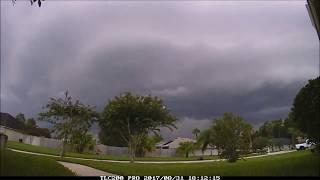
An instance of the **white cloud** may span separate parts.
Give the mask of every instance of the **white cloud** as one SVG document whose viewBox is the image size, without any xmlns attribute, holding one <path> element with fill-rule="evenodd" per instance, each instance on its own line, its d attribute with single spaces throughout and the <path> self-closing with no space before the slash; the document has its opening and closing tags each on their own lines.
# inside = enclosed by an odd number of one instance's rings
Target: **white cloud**
<svg viewBox="0 0 320 180">
<path fill-rule="evenodd" d="M 186 88 L 181 86 L 180 87 L 174 88 L 167 88 L 160 90 L 152 90 L 152 94 L 156 95 L 165 96 L 184 96 L 188 94 L 189 93 L 191 92 Z"/>
</svg>

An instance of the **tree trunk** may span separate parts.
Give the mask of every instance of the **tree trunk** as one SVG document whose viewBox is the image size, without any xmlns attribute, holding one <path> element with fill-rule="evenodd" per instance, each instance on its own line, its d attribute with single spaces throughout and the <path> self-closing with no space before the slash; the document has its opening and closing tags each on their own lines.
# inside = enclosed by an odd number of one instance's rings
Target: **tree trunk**
<svg viewBox="0 0 320 180">
<path fill-rule="evenodd" d="M 295 137 L 292 133 L 291 138 L 291 144 L 293 148 L 295 145 Z"/>
<path fill-rule="evenodd" d="M 133 163 L 134 163 L 135 159 L 135 145 L 133 141 L 134 140 L 130 140 L 129 144 L 128 142 L 129 146 L 130 158 L 130 162 Z"/>
<path fill-rule="evenodd" d="M 131 163 L 134 162 L 132 151 L 132 142 L 129 141 L 128 146 L 129 153 L 130 157 L 130 161 Z"/>
<path fill-rule="evenodd" d="M 252 148 L 252 138 L 250 134 L 249 139 L 249 152 Z"/>
<path fill-rule="evenodd" d="M 62 149 L 60 153 L 60 157 L 63 158 L 65 154 L 65 149 L 66 143 L 64 139 L 62 142 Z"/>
</svg>

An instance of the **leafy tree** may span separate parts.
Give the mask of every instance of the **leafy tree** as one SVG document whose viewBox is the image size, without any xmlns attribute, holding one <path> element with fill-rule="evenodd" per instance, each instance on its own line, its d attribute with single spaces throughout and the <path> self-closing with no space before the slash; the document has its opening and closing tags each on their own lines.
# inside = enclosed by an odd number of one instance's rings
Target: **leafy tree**
<svg viewBox="0 0 320 180">
<path fill-rule="evenodd" d="M 293 106 L 291 109 L 292 116 L 292 120 L 296 123 L 299 129 L 307 134 L 309 138 L 316 142 L 318 142 L 319 148 L 320 146 L 320 91 L 320 76 L 315 79 L 309 80 L 308 84 L 306 85 L 299 91 L 294 100 Z"/>
<path fill-rule="evenodd" d="M 291 144 L 294 146 L 296 143 L 296 138 L 300 136 L 301 137 L 305 135 L 298 129 L 294 127 L 289 127 L 288 130 L 288 132 L 291 136 Z"/>
<path fill-rule="evenodd" d="M 198 137 L 199 132 L 200 134 L 200 130 L 198 128 L 194 128 L 192 131 L 193 136 L 194 134 L 195 139 L 199 138 Z"/>
<path fill-rule="evenodd" d="M 36 122 L 33 118 L 29 118 L 28 120 L 27 118 L 26 125 L 27 127 L 32 128 L 36 128 L 37 127 Z"/>
<path fill-rule="evenodd" d="M 245 122 L 242 117 L 234 115 L 235 114 L 229 113 L 224 113 L 224 115 L 220 118 L 216 119 L 214 122 L 213 129 L 214 137 L 216 138 L 215 143 L 216 145 L 222 149 L 222 153 L 221 155 L 226 158 L 231 162 L 233 162 L 237 160 L 241 152 L 246 152 L 248 148 L 249 150 L 250 144 L 250 138 L 249 129 L 251 129 L 251 125 Z"/>
<path fill-rule="evenodd" d="M 287 135 L 291 140 L 291 145 L 293 146 L 297 143 L 296 141 L 297 137 L 305 137 L 305 134 L 301 132 L 301 130 L 297 127 L 297 123 L 293 121 L 293 115 L 291 111 L 286 119 L 285 118 L 284 125 L 286 129 L 286 133 Z"/>
<path fill-rule="evenodd" d="M 130 93 L 126 93 L 111 99 L 104 109 L 102 114 L 102 118 L 99 123 L 100 125 L 101 131 L 106 131 L 112 129 L 112 131 L 118 131 L 123 140 L 127 142 L 131 159 L 131 162 L 134 162 L 137 147 L 142 141 L 146 134 L 152 132 L 156 134 L 160 131 L 159 127 L 166 127 L 170 129 L 175 128 L 175 124 L 176 118 L 171 115 L 169 111 L 163 103 L 158 97 L 134 95 Z"/>
<path fill-rule="evenodd" d="M 283 120 L 284 119 L 279 119 L 277 120 L 267 121 L 259 128 L 258 133 L 257 135 L 260 136 L 271 138 L 289 138 L 290 136 L 288 133 L 288 127 L 292 125 L 289 122 L 287 119 Z"/>
<path fill-rule="evenodd" d="M 253 129 L 251 125 L 247 123 L 244 123 L 242 127 L 242 132 L 241 134 L 242 138 L 240 138 L 240 147 L 241 153 L 245 154 L 250 152 L 250 150 L 252 147 L 252 137 Z"/>
<path fill-rule="evenodd" d="M 22 113 L 18 113 L 15 118 L 19 121 L 23 123 L 24 125 L 26 123 L 26 119 L 24 114 Z"/>
<path fill-rule="evenodd" d="M 267 121 L 260 127 L 258 133 L 259 131 L 258 135 L 265 137 L 271 138 L 272 136 L 273 138 L 273 124 L 271 122 Z"/>
<path fill-rule="evenodd" d="M 90 151 L 94 151 L 97 144 L 97 140 L 93 138 L 91 138 L 91 140 L 87 145 L 87 146 Z"/>
<path fill-rule="evenodd" d="M 87 148 L 88 146 L 88 149 L 91 144 L 91 147 L 94 143 L 92 142 L 94 141 L 92 135 L 88 134 L 84 131 L 80 130 L 74 131 L 70 139 L 71 145 L 72 143 L 74 147 L 76 152 L 81 153 L 83 153 L 86 147 Z"/>
<path fill-rule="evenodd" d="M 271 121 L 273 128 L 273 137 L 276 138 L 283 138 L 288 137 L 287 131 L 286 127 L 287 128 L 285 125 L 285 121 L 286 120 L 281 119 L 277 120 Z"/>
<path fill-rule="evenodd" d="M 188 142 L 183 142 L 179 143 L 179 147 L 177 148 L 176 153 L 181 155 L 185 155 L 186 158 L 188 158 L 190 153 L 194 153 L 195 148 L 196 150 L 196 144 L 194 142 L 186 141 Z"/>
<path fill-rule="evenodd" d="M 26 118 L 24 114 L 23 113 L 19 113 L 16 115 L 16 119 L 20 122 L 21 122 L 21 127 L 24 133 L 27 134 L 35 136 L 40 136 L 50 138 L 51 136 L 51 132 L 46 128 L 41 128 L 37 127 L 36 120 L 35 122 L 34 118 Z"/>
<path fill-rule="evenodd" d="M 119 131 L 116 130 L 111 128 L 105 127 L 106 128 L 102 131 L 99 131 L 99 137 L 100 143 L 111 146 L 122 147 L 128 147 L 128 143 L 122 138 L 119 132 Z M 125 134 L 125 138 L 126 137 L 129 135 Z"/>
<path fill-rule="evenodd" d="M 93 108 L 88 105 L 83 104 L 77 100 L 73 102 L 71 97 L 66 90 L 64 99 L 60 98 L 56 99 L 55 98 L 51 98 L 47 105 L 44 108 L 44 112 L 39 113 L 39 119 L 44 120 L 52 124 L 53 124 L 53 130 L 56 134 L 58 138 L 62 139 L 63 143 L 62 150 L 60 155 L 63 157 L 65 152 L 65 146 L 68 141 L 73 140 L 77 136 L 78 136 L 80 131 L 81 135 L 85 136 L 94 120 L 98 117 L 98 115 Z"/>
</svg>

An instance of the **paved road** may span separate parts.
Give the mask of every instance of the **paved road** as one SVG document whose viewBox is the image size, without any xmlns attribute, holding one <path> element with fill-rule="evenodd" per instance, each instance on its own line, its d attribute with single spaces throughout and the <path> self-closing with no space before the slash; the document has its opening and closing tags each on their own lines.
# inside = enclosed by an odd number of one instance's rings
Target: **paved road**
<svg viewBox="0 0 320 180">
<path fill-rule="evenodd" d="M 69 169 L 73 172 L 78 176 L 115 176 L 115 174 L 113 174 L 96 169 L 86 166 L 78 164 L 66 162 L 56 161 L 61 164 L 65 167 Z"/>
<path fill-rule="evenodd" d="M 135 163 L 152 164 L 163 164 L 182 163 L 199 163 L 212 162 L 225 161 L 225 159 L 217 159 L 213 160 L 203 160 L 185 161 L 135 161 Z M 130 163 L 130 161 L 109 160 L 101 159 L 80 158 L 74 157 L 63 157 L 65 158 L 83 160 L 93 161 L 106 162 L 127 163 Z M 246 159 L 255 158 L 269 156 L 280 154 L 288 153 L 296 151 L 297 150 L 293 150 L 289 151 L 282 151 L 270 153 L 264 155 L 260 155 L 247 157 L 243 158 Z M 52 157 L 60 157 L 60 156 L 37 153 L 19 150 L 8 148 L 9 149 L 13 151 L 23 153 L 36 155 Z"/>
</svg>

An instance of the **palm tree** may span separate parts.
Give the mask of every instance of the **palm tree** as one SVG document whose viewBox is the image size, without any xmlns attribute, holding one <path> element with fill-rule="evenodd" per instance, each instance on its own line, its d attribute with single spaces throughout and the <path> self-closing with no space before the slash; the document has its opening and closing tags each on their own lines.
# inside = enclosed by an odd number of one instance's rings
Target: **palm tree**
<svg viewBox="0 0 320 180">
<path fill-rule="evenodd" d="M 179 154 L 185 154 L 186 159 L 187 158 L 189 157 L 189 153 L 192 152 L 193 154 L 196 147 L 195 143 L 189 141 L 187 142 L 181 142 L 179 145 L 179 146 L 176 151 L 178 155 Z"/>
<path fill-rule="evenodd" d="M 139 144 L 137 148 L 136 156 L 140 157 L 144 157 L 147 152 L 153 152 L 155 149 L 156 144 L 162 140 L 162 137 L 160 135 L 150 136 L 146 134 L 142 139 L 142 140 Z"/>
<path fill-rule="evenodd" d="M 192 131 L 192 133 L 195 137 L 195 139 L 198 139 L 198 135 L 200 132 L 201 131 L 197 128 L 194 128 Z"/>
<path fill-rule="evenodd" d="M 207 149 L 208 145 L 213 146 L 214 144 L 214 136 L 213 131 L 212 129 L 208 129 L 200 133 L 199 137 L 197 141 L 197 145 L 198 143 L 201 147 L 202 153 L 203 154 L 206 149 Z"/>
</svg>

